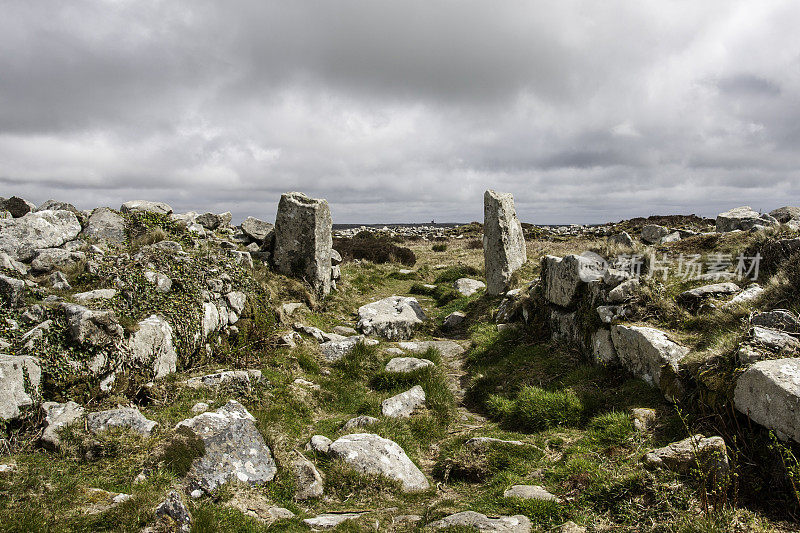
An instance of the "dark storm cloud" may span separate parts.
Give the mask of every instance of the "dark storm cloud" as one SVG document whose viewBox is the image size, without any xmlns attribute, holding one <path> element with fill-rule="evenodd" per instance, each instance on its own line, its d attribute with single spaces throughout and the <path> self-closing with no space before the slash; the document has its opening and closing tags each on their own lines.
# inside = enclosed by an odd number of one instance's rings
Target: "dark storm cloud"
<svg viewBox="0 0 800 533">
<path fill-rule="evenodd" d="M 169 201 L 177 210 L 232 210 L 239 220 L 248 214 L 272 218 L 279 193 L 293 189 L 328 198 L 337 221 L 470 220 L 482 217 L 482 192 L 489 187 L 513 192 L 523 219 L 539 222 L 603 221 L 662 212 L 695 212 L 708 215 L 743 203 L 766 209 L 798 201 L 800 156 L 800 38 L 794 26 L 800 7 L 792 1 L 629 2 L 428 0 L 339 2 L 78 0 L 71 2 L 5 1 L 0 31 L 0 195 L 24 194 L 37 203 L 54 196 L 87 208 L 141 197 Z"/>
</svg>

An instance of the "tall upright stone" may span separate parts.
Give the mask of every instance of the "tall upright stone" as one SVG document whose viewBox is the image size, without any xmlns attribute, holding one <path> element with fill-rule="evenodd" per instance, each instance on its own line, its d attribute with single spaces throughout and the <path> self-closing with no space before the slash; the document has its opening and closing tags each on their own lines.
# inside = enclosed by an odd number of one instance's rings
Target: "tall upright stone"
<svg viewBox="0 0 800 533">
<path fill-rule="evenodd" d="M 279 202 L 274 231 L 275 239 L 273 262 L 277 271 L 283 274 L 303 279 L 310 283 L 320 297 L 325 297 L 331 289 L 332 220 L 327 200 L 310 198 L 301 192 L 290 192 L 282 195 Z"/>
<path fill-rule="evenodd" d="M 506 291 L 512 274 L 526 262 L 526 246 L 521 224 L 516 215 L 513 197 L 511 193 L 498 193 L 492 190 L 486 190 L 484 197 L 484 233 L 483 240 L 487 293 L 491 295 L 497 295 Z"/>
</svg>

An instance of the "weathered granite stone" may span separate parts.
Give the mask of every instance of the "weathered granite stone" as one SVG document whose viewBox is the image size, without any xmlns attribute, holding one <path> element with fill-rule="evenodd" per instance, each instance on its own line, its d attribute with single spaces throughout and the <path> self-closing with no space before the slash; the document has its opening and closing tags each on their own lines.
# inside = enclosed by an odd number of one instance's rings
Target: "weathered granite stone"
<svg viewBox="0 0 800 533">
<path fill-rule="evenodd" d="M 232 400 L 216 411 L 203 413 L 193 418 L 182 421 L 176 427 L 187 427 L 204 442 L 205 454 L 194 461 L 187 476 L 193 489 L 210 493 L 221 485 L 233 480 L 254 485 L 271 481 L 277 472 L 277 468 L 271 452 L 255 425 L 255 418 L 238 402 Z"/>
<path fill-rule="evenodd" d="M 665 333 L 655 328 L 623 325 L 614 325 L 611 329 L 612 340 L 621 364 L 636 376 L 656 387 L 661 387 L 662 367 L 669 366 L 676 375 L 678 372 L 678 363 L 690 350 L 670 340 Z"/>
<path fill-rule="evenodd" d="M 165 500 L 156 507 L 155 511 L 155 515 L 160 518 L 168 520 L 172 522 L 168 526 L 172 526 L 182 533 L 187 533 L 191 530 L 192 516 L 182 499 L 179 493 L 175 491 L 170 491 Z"/>
<path fill-rule="evenodd" d="M 616 304 L 629 300 L 635 297 L 640 287 L 640 283 L 638 279 L 634 278 L 626 281 L 617 286 L 608 293 L 608 302 Z"/>
<path fill-rule="evenodd" d="M 752 341 L 755 345 L 764 347 L 775 352 L 788 352 L 793 353 L 800 350 L 800 341 L 796 338 L 784 332 L 777 330 L 755 326 L 750 331 Z"/>
<path fill-rule="evenodd" d="M 793 220 L 800 220 L 800 207 L 792 206 L 786 206 L 773 210 L 768 214 L 781 223 L 787 223 Z"/>
<path fill-rule="evenodd" d="M 353 418 L 349 420 L 343 425 L 342 430 L 347 431 L 353 429 L 370 426 L 378 423 L 379 419 L 370 416 L 362 415 Z"/>
<path fill-rule="evenodd" d="M 331 290 L 332 221 L 327 200 L 313 199 L 299 192 L 291 192 L 282 195 L 279 203 L 275 226 L 275 242 L 272 260 L 279 273 L 303 279 L 310 283 L 319 296 L 325 297 Z"/>
<path fill-rule="evenodd" d="M 425 393 L 421 386 L 417 385 L 409 390 L 391 397 L 383 401 L 381 405 L 383 415 L 390 418 L 406 418 L 411 416 L 417 408 L 424 406 L 426 398 Z"/>
<path fill-rule="evenodd" d="M 10 277 L 0 274 L 0 296 L 2 300 L 11 306 L 16 307 L 22 303 L 22 299 L 25 289 L 25 282 L 22 280 Z"/>
<path fill-rule="evenodd" d="M 626 232 L 621 232 L 623 233 L 613 235 L 608 237 L 608 243 L 624 247 L 630 248 L 634 246 L 634 242 L 631 236 Z"/>
<path fill-rule="evenodd" d="M 599 329 L 592 334 L 592 353 L 595 363 L 602 365 L 611 365 L 619 362 L 618 357 L 611 338 L 610 330 L 606 329 Z"/>
<path fill-rule="evenodd" d="M 330 444 L 329 452 L 333 457 L 342 459 L 354 469 L 364 474 L 380 474 L 401 483 L 404 492 L 414 492 L 429 489 L 429 484 L 424 475 L 408 457 L 400 446 L 394 442 L 374 434 L 347 434 Z"/>
<path fill-rule="evenodd" d="M 404 351 L 418 354 L 423 353 L 432 348 L 438 351 L 443 358 L 451 358 L 462 354 L 465 350 L 463 346 L 456 342 L 451 340 L 435 340 L 431 341 L 406 341 L 398 343 L 398 347 Z"/>
<path fill-rule="evenodd" d="M 75 294 L 71 297 L 78 302 L 83 303 L 95 300 L 110 299 L 116 295 L 117 291 L 116 289 L 96 289 L 94 290 Z"/>
<path fill-rule="evenodd" d="M 262 380 L 262 371 L 255 369 L 249 370 L 221 370 L 217 372 L 201 376 L 190 378 L 186 381 L 186 385 L 192 388 L 217 388 L 225 386 L 237 387 L 246 390 L 251 390 L 253 384 Z"/>
<path fill-rule="evenodd" d="M 169 215 L 173 213 L 172 207 L 163 202 L 159 202 L 140 200 L 134 200 L 132 201 L 128 201 L 122 204 L 120 208 L 120 212 L 125 213 L 130 213 L 145 212 L 165 215 Z"/>
<path fill-rule="evenodd" d="M 173 342 L 173 329 L 167 321 L 156 315 L 151 316 L 139 322 L 137 331 L 132 334 L 127 343 L 131 363 L 135 365 L 145 367 L 153 371 L 153 377 L 158 380 L 176 371 L 177 355 Z"/>
<path fill-rule="evenodd" d="M 19 218 L 31 212 L 35 211 L 36 207 L 34 204 L 22 198 L 13 195 L 11 198 L 0 200 L 0 210 L 4 210 L 9 212 L 13 218 Z"/>
<path fill-rule="evenodd" d="M 729 308 L 736 305 L 745 304 L 754 300 L 761 296 L 765 290 L 759 284 L 753 284 L 735 296 L 730 300 L 724 304 L 723 308 Z"/>
<path fill-rule="evenodd" d="M 61 210 L 57 211 L 46 211 L 28 213 L 20 218 L 12 219 L 0 219 L 0 252 L 6 253 L 13 259 L 19 261 L 27 261 L 33 258 L 37 249 L 58 247 L 71 240 L 75 239 L 81 231 L 81 224 L 73 212 Z"/>
<path fill-rule="evenodd" d="M 480 290 L 486 287 L 485 283 L 481 282 L 481 281 L 468 278 L 460 278 L 454 282 L 454 289 L 462 295 L 465 296 L 470 296 L 474 294 Z"/>
<path fill-rule="evenodd" d="M 711 297 L 717 297 L 734 294 L 741 292 L 740 286 L 732 282 L 726 282 L 706 285 L 685 291 L 680 294 L 677 299 L 682 303 L 689 305 L 695 305 L 705 299 Z"/>
<path fill-rule="evenodd" d="M 736 409 L 750 418 L 755 422 L 775 431 L 782 438 L 800 442 L 800 390 L 800 358 L 784 358 L 756 362 L 738 378 L 734 391 L 734 405 Z"/>
<path fill-rule="evenodd" d="M 771 226 L 777 224 L 777 220 L 766 214 L 760 214 L 752 209 L 748 206 L 742 206 L 720 214 L 716 218 L 716 232 L 728 232 L 738 230 L 746 231 L 751 229 L 755 226 Z"/>
<path fill-rule="evenodd" d="M 701 435 L 694 435 L 683 440 L 672 443 L 665 447 L 653 450 L 647 453 L 642 460 L 647 466 L 662 468 L 685 475 L 696 469 L 706 473 L 711 471 L 724 475 L 729 471 L 729 463 L 725 441 L 719 436 L 705 438 Z"/>
<path fill-rule="evenodd" d="M 14 356 L 0 354 L 0 420 L 6 421 L 16 419 L 21 413 L 20 409 L 32 406 L 34 402 L 34 397 L 38 392 L 41 379 L 41 368 L 38 358 L 30 356 Z"/>
<path fill-rule="evenodd" d="M 0 268 L 8 269 L 14 271 L 19 274 L 23 275 L 27 275 L 28 271 L 28 267 L 24 264 L 14 259 L 6 253 L 0 251 Z"/>
<path fill-rule="evenodd" d="M 779 330 L 789 333 L 800 333 L 800 318 L 790 311 L 782 309 L 777 309 L 769 311 L 757 313 L 751 317 L 750 323 L 754 326 L 759 326 L 772 329 Z"/>
<path fill-rule="evenodd" d="M 329 513 L 327 514 L 322 514 L 312 518 L 303 519 L 303 524 L 304 524 L 313 530 L 327 530 L 336 528 L 345 521 L 356 519 L 361 515 L 357 513 L 337 513 L 335 514 Z"/>
<path fill-rule="evenodd" d="M 322 497 L 324 490 L 324 483 L 321 475 L 313 463 L 304 456 L 296 452 L 291 464 L 295 479 L 295 484 L 296 488 L 295 497 L 296 500 L 304 500 Z"/>
<path fill-rule="evenodd" d="M 274 225 L 254 217 L 248 217 L 241 223 L 241 228 L 244 234 L 254 241 L 260 244 L 264 243 L 267 239 L 273 235 L 274 231 Z"/>
<path fill-rule="evenodd" d="M 364 343 L 365 339 L 362 335 L 356 335 L 340 340 L 328 341 L 320 344 L 321 351 L 325 360 L 330 363 L 336 362 L 347 354 L 360 342 Z"/>
<path fill-rule="evenodd" d="M 58 432 L 62 428 L 75 422 L 82 418 L 84 414 L 85 409 L 73 401 L 69 401 L 65 403 L 49 402 L 45 402 L 41 405 L 41 409 L 44 419 L 43 426 L 43 430 L 41 438 L 42 442 L 54 448 L 60 447 L 60 441 Z"/>
<path fill-rule="evenodd" d="M 162 273 L 146 270 L 143 274 L 146 280 L 150 283 L 156 286 L 156 290 L 163 293 L 166 293 L 170 291 L 172 287 L 172 280 L 166 275 Z"/>
<path fill-rule="evenodd" d="M 107 207 L 102 207 L 94 210 L 89 217 L 81 234 L 82 237 L 93 239 L 104 243 L 116 245 L 125 243 L 127 239 L 125 219 L 117 213 Z"/>
<path fill-rule="evenodd" d="M 641 231 L 641 237 L 643 242 L 650 244 L 655 244 L 660 242 L 662 238 L 663 238 L 670 234 L 669 229 L 663 226 L 657 225 L 645 225 Z"/>
<path fill-rule="evenodd" d="M 119 324 L 114 313 L 110 311 L 92 310 L 76 304 L 63 303 L 61 304 L 66 316 L 71 337 L 75 342 L 84 342 L 98 346 L 116 345 L 122 341 L 124 330 Z"/>
<path fill-rule="evenodd" d="M 307 444 L 307 449 L 320 453 L 327 454 L 332 443 L 331 439 L 322 435 L 315 435 L 312 436 L 308 445 Z"/>
<path fill-rule="evenodd" d="M 472 511 L 464 511 L 449 516 L 429 524 L 429 527 L 435 529 L 442 529 L 458 527 L 463 528 L 470 528 L 481 532 L 504 533 L 529 533 L 531 530 L 531 522 L 525 515 L 502 516 L 495 518 L 490 518 L 483 514 Z"/>
<path fill-rule="evenodd" d="M 655 410 L 650 408 L 633 408 L 631 411 L 631 416 L 634 427 L 637 431 L 647 431 L 653 427 L 654 427 L 657 419 L 657 414 Z"/>
<path fill-rule="evenodd" d="M 375 302 L 361 306 L 358 310 L 359 319 L 357 328 L 365 335 L 375 335 L 383 337 L 389 340 L 397 340 L 408 339 L 412 337 L 416 326 L 423 323 L 427 318 L 422 308 L 414 297 L 391 296 Z"/>
<path fill-rule="evenodd" d="M 507 498 L 517 498 L 531 500 L 551 501 L 561 503 L 562 500 L 548 491 L 544 487 L 537 485 L 515 485 L 505 491 L 504 492 L 503 496 Z"/>
<path fill-rule="evenodd" d="M 550 302 L 559 306 L 567 308 L 575 304 L 579 295 L 579 290 L 581 286 L 591 281 L 602 279 L 606 267 L 594 257 L 573 255 L 569 255 L 563 258 L 552 256 L 545 256 L 542 260 L 542 280 L 545 299 Z"/>
<path fill-rule="evenodd" d="M 514 205 L 513 196 L 509 193 L 498 193 L 492 190 L 486 190 L 484 197 L 484 229 L 483 241 L 487 291 L 488 295 L 498 295 L 503 293 L 507 290 L 512 274 L 526 262 L 527 258 L 526 246 L 521 224 L 517 218 Z"/>
<path fill-rule="evenodd" d="M 59 248 L 47 248 L 37 250 L 35 255 L 31 263 L 31 269 L 35 272 L 49 272 L 56 268 L 69 268 L 77 263 L 86 259 L 86 255 L 82 252 L 72 252 Z"/>
<path fill-rule="evenodd" d="M 145 418 L 137 408 L 118 408 L 116 409 L 106 410 L 87 414 L 87 426 L 90 431 L 94 433 L 102 432 L 114 428 L 127 428 L 146 436 L 150 434 L 157 424 L 157 422 Z"/>
<path fill-rule="evenodd" d="M 392 373 L 410 373 L 427 367 L 434 366 L 433 362 L 427 359 L 423 359 L 411 357 L 397 357 L 392 359 L 386 364 L 385 371 Z"/>
<path fill-rule="evenodd" d="M 466 318 L 466 313 L 459 311 L 455 311 L 446 316 L 441 327 L 445 330 L 451 330 L 456 328 L 462 324 Z"/>
</svg>

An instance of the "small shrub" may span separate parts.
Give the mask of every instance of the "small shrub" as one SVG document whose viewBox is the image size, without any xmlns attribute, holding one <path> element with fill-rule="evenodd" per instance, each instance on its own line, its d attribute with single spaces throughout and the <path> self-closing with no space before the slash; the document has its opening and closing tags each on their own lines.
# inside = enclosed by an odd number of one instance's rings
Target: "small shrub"
<svg viewBox="0 0 800 533">
<path fill-rule="evenodd" d="M 629 441 L 634 431 L 633 423 L 627 413 L 619 411 L 613 411 L 596 416 L 589 422 L 589 437 L 590 441 L 598 445 L 606 447 L 617 446 L 623 446 Z"/>
<path fill-rule="evenodd" d="M 368 232 L 362 232 L 350 239 L 340 238 L 334 239 L 334 247 L 342 256 L 344 260 L 349 261 L 354 259 L 365 260 L 378 264 L 397 262 L 407 266 L 413 266 L 416 262 L 416 256 L 411 249 L 394 244 L 390 238 L 385 236 L 377 236 Z"/>
<path fill-rule="evenodd" d="M 482 249 L 483 247 L 483 243 L 481 239 L 473 239 L 469 241 L 468 241 L 465 246 L 466 249 Z"/>
<path fill-rule="evenodd" d="M 526 386 L 521 389 L 514 400 L 504 399 L 493 395 L 488 399 L 487 408 L 492 415 L 500 419 L 503 424 L 529 431 L 538 431 L 557 426 L 574 426 L 579 423 L 583 414 L 583 405 L 579 397 L 571 390 L 556 391 L 552 392 L 533 386 Z"/>
<path fill-rule="evenodd" d="M 482 275 L 480 271 L 474 267 L 466 265 L 456 265 L 442 270 L 437 276 L 434 283 L 439 284 L 452 283 L 461 278 L 467 278 L 478 277 Z"/>
<path fill-rule="evenodd" d="M 421 283 L 414 283 L 409 290 L 409 293 L 418 295 L 433 296 L 438 287 L 431 287 Z"/>
<path fill-rule="evenodd" d="M 441 243 L 437 244 L 432 245 L 432 251 L 435 252 L 445 252 L 447 249 L 447 244 Z"/>
</svg>

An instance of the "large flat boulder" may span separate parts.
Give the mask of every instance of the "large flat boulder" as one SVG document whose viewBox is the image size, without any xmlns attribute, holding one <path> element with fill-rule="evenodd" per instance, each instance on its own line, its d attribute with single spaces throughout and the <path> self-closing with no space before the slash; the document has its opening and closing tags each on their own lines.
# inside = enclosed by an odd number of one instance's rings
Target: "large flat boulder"
<svg viewBox="0 0 800 533">
<path fill-rule="evenodd" d="M 56 211 L 46 210 L 38 212 L 29 212 L 20 218 L 12 219 L 0 219 L 0 251 L 9 255 L 12 259 L 20 261 L 27 261 L 33 258 L 37 249 L 58 247 L 69 241 L 74 240 L 81 231 L 81 225 L 75 214 L 69 211 L 61 210 Z"/>
<path fill-rule="evenodd" d="M 30 356 L 17 356 L 0 354 L 0 420 L 6 421 L 15 419 L 21 415 L 20 409 L 34 405 L 32 395 L 36 393 L 40 385 L 41 377 L 41 369 L 38 358 Z"/>
<path fill-rule="evenodd" d="M 734 405 L 736 409 L 747 416 L 755 422 L 775 431 L 780 437 L 800 442 L 800 380 L 800 358 L 783 358 L 757 362 L 747 369 L 737 380 L 734 391 Z"/>
<path fill-rule="evenodd" d="M 104 432 L 110 429 L 121 428 L 129 429 L 148 437 L 157 424 L 157 422 L 147 419 L 137 408 L 119 408 L 90 413 L 87 416 L 87 423 L 88 429 L 94 433 Z"/>
<path fill-rule="evenodd" d="M 120 208 L 120 212 L 125 213 L 133 213 L 144 212 L 165 215 L 169 215 L 173 213 L 173 208 L 164 202 L 140 200 L 134 200 L 123 203 Z"/>
<path fill-rule="evenodd" d="M 460 278 L 454 282 L 454 289 L 462 295 L 465 296 L 470 296 L 476 293 L 480 290 L 485 288 L 487 286 L 483 282 L 478 280 L 467 278 Z"/>
<path fill-rule="evenodd" d="M 94 210 L 89 217 L 81 234 L 83 237 L 103 243 L 115 245 L 123 244 L 127 238 L 125 219 L 120 215 L 108 207 L 101 207 Z"/>
<path fill-rule="evenodd" d="M 389 340 L 399 340 L 408 339 L 412 337 L 417 326 L 423 323 L 427 317 L 416 299 L 412 297 L 393 296 L 361 306 L 358 310 L 359 319 L 357 327 L 363 334 L 379 336 Z"/>
<path fill-rule="evenodd" d="M 784 331 L 788 333 L 800 333 L 800 318 L 791 311 L 782 309 L 777 309 L 769 311 L 760 312 L 753 315 L 750 321 L 751 325 L 774 329 Z"/>
<path fill-rule="evenodd" d="M 800 207 L 794 206 L 786 206 L 773 210 L 768 214 L 781 223 L 787 223 L 793 220 L 800 220 Z"/>
<path fill-rule="evenodd" d="M 737 230 L 741 230 L 746 231 L 751 229 L 755 226 L 772 226 L 777 224 L 777 220 L 767 214 L 761 214 L 754 210 L 748 206 L 742 206 L 720 214 L 716 217 L 716 232 L 729 232 Z"/>
<path fill-rule="evenodd" d="M 521 224 L 517 217 L 512 194 L 508 193 L 499 193 L 492 190 L 486 190 L 484 197 L 484 228 L 483 241 L 487 294 L 492 295 L 498 295 L 503 293 L 507 290 L 512 274 L 526 262 L 527 258 L 526 246 Z"/>
<path fill-rule="evenodd" d="M 404 492 L 415 492 L 429 489 L 429 483 L 417 466 L 411 461 L 403 450 L 397 443 L 374 434 L 360 433 L 347 435 L 339 438 L 330 445 L 329 452 L 333 457 L 342 459 L 355 470 L 365 474 L 379 474 L 400 482 Z"/>
<path fill-rule="evenodd" d="M 274 230 L 275 238 L 272 260 L 278 273 L 306 280 L 312 286 L 319 296 L 325 297 L 331 290 L 332 223 L 330 211 L 327 201 L 323 199 L 313 199 L 300 192 L 290 192 L 282 195 L 279 203 Z"/>
<path fill-rule="evenodd" d="M 192 489 L 210 493 L 218 487 L 230 481 L 237 481 L 254 485 L 271 481 L 277 473 L 277 468 L 271 452 L 255 424 L 255 418 L 238 402 L 232 400 L 214 412 L 207 412 L 178 423 L 177 428 L 186 427 L 204 442 L 205 454 L 194 461 L 187 475 Z"/>
<path fill-rule="evenodd" d="M 423 353 L 432 348 L 438 351 L 442 357 L 447 358 L 455 357 L 462 354 L 466 349 L 455 341 L 449 340 L 432 340 L 430 341 L 406 341 L 398 343 L 398 347 L 404 351 L 418 354 Z"/>
<path fill-rule="evenodd" d="M 613 325 L 611 329 L 611 338 L 621 364 L 636 376 L 644 380 L 653 386 L 663 388 L 661 380 L 664 367 L 670 367 L 673 373 L 678 374 L 678 362 L 689 353 L 689 349 L 670 340 L 666 333 L 655 328 L 627 325 Z"/>
<path fill-rule="evenodd" d="M 706 285 L 682 292 L 678 297 L 678 301 L 687 305 L 695 305 L 708 298 L 730 295 L 739 293 L 742 289 L 736 284 L 732 282 L 725 282 Z"/>
<path fill-rule="evenodd" d="M 391 397 L 383 401 L 381 405 L 382 414 L 389 418 L 408 418 L 419 408 L 425 406 L 426 397 L 425 393 L 421 386 L 417 385 L 409 390 Z"/>
<path fill-rule="evenodd" d="M 241 226 L 242 232 L 254 241 L 261 244 L 273 235 L 274 231 L 274 225 L 254 217 L 248 217 L 242 222 Z"/>
<path fill-rule="evenodd" d="M 472 511 L 464 511 L 450 515 L 429 524 L 430 528 L 435 529 L 458 528 L 468 528 L 482 532 L 505 533 L 527 533 L 531 531 L 531 522 L 525 515 L 502 516 L 495 518 L 490 518 L 483 514 Z"/>
</svg>

